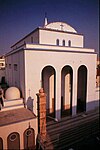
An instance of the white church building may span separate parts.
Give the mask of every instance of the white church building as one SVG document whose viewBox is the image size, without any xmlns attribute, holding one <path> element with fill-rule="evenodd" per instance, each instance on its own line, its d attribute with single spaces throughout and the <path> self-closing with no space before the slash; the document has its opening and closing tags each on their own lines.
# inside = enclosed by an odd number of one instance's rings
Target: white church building
<svg viewBox="0 0 100 150">
<path fill-rule="evenodd" d="M 80 34 L 72 27 L 66 23 L 60 22 L 47 23 L 47 20 L 45 20 L 45 26 L 36 28 L 36 29 L 27 35 L 12 46 L 12 50 L 6 54 L 6 81 L 10 87 L 14 86 L 20 89 L 24 101 L 28 108 L 33 110 L 34 114 L 38 115 L 37 114 L 37 98 L 36 94 L 42 86 L 47 96 L 47 102 L 46 106 L 47 110 L 47 116 L 51 116 L 59 120 L 65 115 L 76 115 L 77 113 L 84 112 L 94 109 L 98 106 L 98 100 L 96 92 L 96 65 L 97 55 L 94 49 L 84 48 L 84 35 Z M 30 98 L 33 101 L 30 105 Z"/>
</svg>

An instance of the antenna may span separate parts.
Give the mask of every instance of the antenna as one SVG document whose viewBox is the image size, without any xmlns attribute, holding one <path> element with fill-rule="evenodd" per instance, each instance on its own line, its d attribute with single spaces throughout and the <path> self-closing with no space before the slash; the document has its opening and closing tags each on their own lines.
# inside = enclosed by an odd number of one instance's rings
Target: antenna
<svg viewBox="0 0 100 150">
<path fill-rule="evenodd" d="M 44 27 L 48 24 L 47 13 L 45 11 L 45 16 L 44 23 Z"/>
</svg>

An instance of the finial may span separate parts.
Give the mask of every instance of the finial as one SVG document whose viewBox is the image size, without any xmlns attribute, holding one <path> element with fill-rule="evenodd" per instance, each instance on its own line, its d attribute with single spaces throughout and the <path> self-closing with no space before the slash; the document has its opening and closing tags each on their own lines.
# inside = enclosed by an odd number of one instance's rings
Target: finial
<svg viewBox="0 0 100 150">
<path fill-rule="evenodd" d="M 29 128 L 31 128 L 30 121 L 29 123 Z"/>
<path fill-rule="evenodd" d="M 45 16 L 44 23 L 44 27 L 48 24 L 47 13 L 45 11 Z"/>
</svg>

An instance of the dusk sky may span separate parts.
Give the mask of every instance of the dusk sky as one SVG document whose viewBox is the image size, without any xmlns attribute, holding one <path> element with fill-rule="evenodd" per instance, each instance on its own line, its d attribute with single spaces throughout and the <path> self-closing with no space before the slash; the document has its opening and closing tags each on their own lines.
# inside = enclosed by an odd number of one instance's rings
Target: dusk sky
<svg viewBox="0 0 100 150">
<path fill-rule="evenodd" d="M 99 52 L 99 0 L 0 0 L 0 55 L 10 51 L 10 47 L 19 40 L 39 26 L 43 26 L 44 22 L 45 11 L 46 13 L 47 11 L 47 16 L 49 24 L 51 22 L 60 21 L 64 22 L 70 25 L 77 30 L 78 33 L 82 33 L 85 37 L 85 41 L 84 46 L 87 48 L 92 48 L 96 50 L 96 52 Z"/>
</svg>

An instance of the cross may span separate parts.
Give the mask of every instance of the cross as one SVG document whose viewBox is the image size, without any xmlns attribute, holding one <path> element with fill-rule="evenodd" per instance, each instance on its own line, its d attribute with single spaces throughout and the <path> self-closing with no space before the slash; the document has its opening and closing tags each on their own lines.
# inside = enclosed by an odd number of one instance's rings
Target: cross
<svg viewBox="0 0 100 150">
<path fill-rule="evenodd" d="M 61 30 L 63 30 L 64 25 L 63 24 L 59 25 L 61 26 Z"/>
<path fill-rule="evenodd" d="M 29 129 L 31 126 L 29 121 L 29 123 Z"/>
</svg>

